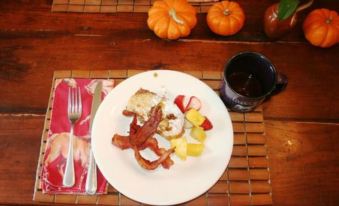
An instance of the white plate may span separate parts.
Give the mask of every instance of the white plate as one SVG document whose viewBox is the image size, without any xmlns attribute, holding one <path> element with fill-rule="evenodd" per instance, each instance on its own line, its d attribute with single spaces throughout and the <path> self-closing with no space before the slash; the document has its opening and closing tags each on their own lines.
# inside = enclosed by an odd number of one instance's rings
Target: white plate
<svg viewBox="0 0 339 206">
<path fill-rule="evenodd" d="M 109 183 L 120 192 L 126 196 L 137 201 L 147 204 L 162 205 L 169 205 L 182 203 L 198 197 L 205 192 L 216 183 L 225 170 L 231 156 L 233 143 L 233 131 L 231 121 L 225 106 L 215 92 L 204 83 L 194 77 L 180 72 L 164 70 L 155 70 L 141 73 L 131 77 L 122 82 L 114 88 L 104 100 L 98 110 L 94 120 L 92 134 L 92 145 L 95 158 L 99 168 Z M 182 161 L 173 154 L 171 156 L 175 163 L 170 169 L 163 169 L 160 165 L 156 170 L 150 171 L 144 169 L 136 162 L 132 149 L 122 150 L 112 145 L 112 137 L 114 133 L 127 134 L 131 119 L 123 116 L 122 111 L 125 107 L 130 96 L 134 94 L 140 88 L 147 89 L 153 91 L 158 91 L 164 88 L 168 91 L 168 98 L 173 99 L 177 94 L 193 95 L 199 98 L 202 102 L 201 113 L 206 114 L 214 126 L 212 130 L 208 131 L 203 154 L 199 157 L 188 157 L 186 161 Z M 169 147 L 169 143 L 161 137 L 157 137 L 160 146 Z M 154 158 L 149 151 L 145 151 L 141 154 L 147 158 Z"/>
</svg>

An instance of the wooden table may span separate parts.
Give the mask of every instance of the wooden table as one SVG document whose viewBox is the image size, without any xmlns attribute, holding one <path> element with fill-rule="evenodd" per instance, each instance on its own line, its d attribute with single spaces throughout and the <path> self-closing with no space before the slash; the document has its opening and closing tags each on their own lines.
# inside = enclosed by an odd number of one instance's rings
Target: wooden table
<svg viewBox="0 0 339 206">
<path fill-rule="evenodd" d="M 20 1 L 2 0 L 0 4 L 0 159 L 0 204 L 35 204 L 32 200 L 36 166 L 45 111 L 47 106 L 53 72 L 57 70 L 79 69 L 86 70 L 125 69 L 140 69 L 144 70 L 160 68 L 182 70 L 208 70 L 221 71 L 227 59 L 239 51 L 249 50 L 260 52 L 269 57 L 279 70 L 288 76 L 289 82 L 287 90 L 265 102 L 263 106 L 270 161 L 273 196 L 273 203 L 277 205 L 339 205 L 339 151 L 339 125 L 339 82 L 339 49 L 338 45 L 328 49 L 321 49 L 312 46 L 304 39 L 300 24 L 311 9 L 325 7 L 339 11 L 339 2 L 327 0 L 317 1 L 313 6 L 300 16 L 297 27 L 288 35 L 276 42 L 271 42 L 265 37 L 262 27 L 262 16 L 266 7 L 273 2 L 267 0 L 253 1 L 239 0 L 246 12 L 247 17 L 246 24 L 240 33 L 231 37 L 220 37 L 213 34 L 208 30 L 204 14 L 199 14 L 198 24 L 190 37 L 176 41 L 166 41 L 158 39 L 146 26 L 147 15 L 142 13 L 93 14 L 50 13 L 51 1 L 46 0 L 32 1 Z"/>
</svg>

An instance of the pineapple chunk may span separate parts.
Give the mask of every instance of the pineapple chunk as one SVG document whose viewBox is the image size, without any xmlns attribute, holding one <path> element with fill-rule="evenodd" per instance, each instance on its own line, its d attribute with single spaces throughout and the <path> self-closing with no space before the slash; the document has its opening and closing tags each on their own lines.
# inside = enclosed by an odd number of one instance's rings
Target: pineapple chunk
<svg viewBox="0 0 339 206">
<path fill-rule="evenodd" d="M 180 138 L 178 138 L 170 140 L 171 146 L 173 148 L 175 148 L 175 153 L 180 159 L 185 160 L 186 160 L 187 156 L 187 142 L 186 138 L 182 137 Z"/>
<path fill-rule="evenodd" d="M 190 134 L 191 136 L 192 137 L 198 141 L 202 143 L 204 142 L 206 138 L 206 134 L 203 128 L 201 127 L 193 127 L 191 130 Z"/>
<path fill-rule="evenodd" d="M 202 153 L 204 149 L 204 144 L 193 144 L 189 143 L 188 145 L 187 143 L 187 155 L 192 156 L 200 156 Z"/>
<path fill-rule="evenodd" d="M 187 111 L 185 116 L 187 120 L 193 124 L 194 126 L 198 127 L 205 121 L 205 117 L 199 113 L 196 109 L 191 109 Z"/>
<path fill-rule="evenodd" d="M 187 120 L 187 119 L 185 119 L 184 126 L 185 129 L 191 129 L 193 126 L 192 122 L 191 124 L 190 121 Z"/>
</svg>

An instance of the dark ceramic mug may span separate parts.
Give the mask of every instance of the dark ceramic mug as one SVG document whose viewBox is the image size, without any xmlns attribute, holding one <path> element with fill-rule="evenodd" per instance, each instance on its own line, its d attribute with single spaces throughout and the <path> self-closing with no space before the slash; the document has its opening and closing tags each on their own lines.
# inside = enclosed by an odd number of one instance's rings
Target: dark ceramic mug
<svg viewBox="0 0 339 206">
<path fill-rule="evenodd" d="M 256 52 L 240 52 L 231 58 L 226 64 L 224 69 L 222 85 L 220 93 L 221 97 L 228 108 L 237 112 L 248 112 L 253 110 L 268 97 L 281 91 L 286 87 L 288 81 L 286 76 L 277 72 L 274 66 L 268 58 L 261 54 Z"/>
</svg>

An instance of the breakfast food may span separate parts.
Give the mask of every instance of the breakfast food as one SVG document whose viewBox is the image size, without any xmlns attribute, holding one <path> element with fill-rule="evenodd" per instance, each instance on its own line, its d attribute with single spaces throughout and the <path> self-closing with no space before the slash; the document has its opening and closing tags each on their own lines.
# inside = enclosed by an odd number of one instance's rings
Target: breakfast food
<svg viewBox="0 0 339 206">
<path fill-rule="evenodd" d="M 187 139 L 183 137 L 179 138 L 170 140 L 171 146 L 171 148 L 175 148 L 175 153 L 180 159 L 185 160 L 186 160 L 187 156 L 200 156 L 202 153 L 204 149 L 204 144 L 200 143 L 197 144 L 193 143 L 187 143 Z"/>
<path fill-rule="evenodd" d="M 193 96 L 189 97 L 184 95 L 179 95 L 175 98 L 174 102 L 179 108 L 183 113 L 189 110 L 190 109 L 194 109 L 199 110 L 201 106 L 201 102 L 200 101 L 197 97 Z"/>
<path fill-rule="evenodd" d="M 158 105 L 151 108 L 148 120 L 141 126 L 137 124 L 137 114 L 129 111 L 124 110 L 123 114 L 127 116 L 133 116 L 133 120 L 130 125 L 130 135 L 126 136 L 115 134 L 112 139 L 112 144 L 122 149 L 126 149 L 130 148 L 134 150 L 134 154 L 136 159 L 140 166 L 146 169 L 151 170 L 157 168 L 161 163 L 164 168 L 168 169 L 173 163 L 169 155 L 173 152 L 172 148 L 167 150 L 158 147 L 158 141 L 153 137 L 161 120 L 162 114 L 161 107 Z M 155 154 L 159 156 L 158 160 L 151 161 L 147 160 L 141 156 L 140 151 L 147 148 L 151 149 Z"/>
<path fill-rule="evenodd" d="M 184 115 L 174 103 L 170 101 L 165 97 L 156 93 L 143 89 L 139 89 L 129 100 L 125 110 L 136 113 L 138 119 L 138 123 L 142 125 L 142 124 L 149 119 L 151 109 L 156 105 L 160 105 L 162 112 L 162 116 L 161 121 L 157 129 L 157 133 L 164 137 L 169 138 L 175 138 L 181 136 L 184 131 Z"/>
<path fill-rule="evenodd" d="M 186 160 L 187 156 L 199 156 L 203 153 L 204 147 L 204 142 L 206 138 L 206 130 L 211 130 L 213 126 L 206 116 L 202 115 L 200 111 L 201 103 L 199 99 L 195 96 L 187 97 L 183 95 L 178 95 L 173 102 L 166 98 L 164 94 L 157 93 L 147 90 L 141 88 L 129 98 L 125 110 L 121 113 L 125 116 L 133 118 L 129 130 L 129 135 L 124 135 L 114 134 L 112 140 L 112 144 L 123 150 L 128 149 L 133 149 L 135 158 L 140 166 L 148 170 L 155 170 L 159 165 L 168 170 L 174 163 L 170 156 L 173 152 L 182 160 Z M 154 152 L 159 158 L 152 161 L 145 159 L 139 152 L 147 148 Z M 155 136 L 157 134 L 170 141 L 170 149 L 160 148 L 157 140 Z M 191 140 L 184 135 L 187 130 Z"/>
</svg>

